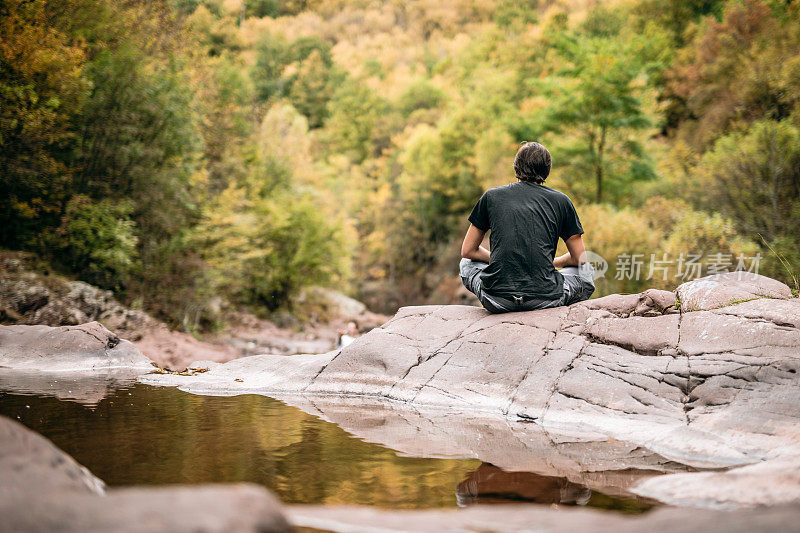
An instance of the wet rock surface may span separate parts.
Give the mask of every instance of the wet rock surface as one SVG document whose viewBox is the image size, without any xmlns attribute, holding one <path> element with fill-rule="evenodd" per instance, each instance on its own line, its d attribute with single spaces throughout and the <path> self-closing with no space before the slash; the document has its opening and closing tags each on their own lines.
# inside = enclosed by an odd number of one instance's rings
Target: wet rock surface
<svg viewBox="0 0 800 533">
<path fill-rule="evenodd" d="M 19 532 L 85 532 L 128 531 L 165 532 L 195 531 L 218 532 L 238 531 L 267 532 L 287 532 L 291 530 L 280 509 L 278 501 L 264 488 L 246 484 L 185 487 L 104 489 L 103 483 L 48 440 L 5 417 L 0 417 L 0 530 Z"/>
<path fill-rule="evenodd" d="M 700 279 L 681 286 L 675 296 L 665 291 L 647 291 L 639 295 L 615 295 L 567 307 L 493 316 L 478 308 L 466 306 L 426 306 L 401 309 L 394 318 L 342 350 L 323 355 L 283 358 L 259 356 L 226 363 L 196 377 L 147 376 L 146 383 L 174 385 L 195 393 L 259 393 L 276 396 L 297 395 L 320 398 L 363 396 L 393 400 L 402 406 L 427 406 L 528 421 L 552 430 L 590 432 L 622 441 L 649 454 L 692 468 L 736 468 L 725 473 L 686 473 L 655 477 L 634 488 L 638 493 L 663 501 L 717 507 L 775 503 L 800 500 L 800 493 L 786 488 L 777 499 L 774 492 L 755 490 L 772 461 L 781 461 L 784 484 L 790 487 L 800 471 L 800 328 L 800 303 L 783 283 L 753 274 L 734 273 Z"/>
<path fill-rule="evenodd" d="M 49 396 L 90 406 L 94 405 L 115 390 L 135 383 L 138 376 L 155 370 L 154 363 L 132 343 L 121 338 L 98 322 L 90 322 L 82 325 L 53 327 L 40 325 L 30 326 L 26 325 L 0 326 L 0 391 Z"/>
</svg>

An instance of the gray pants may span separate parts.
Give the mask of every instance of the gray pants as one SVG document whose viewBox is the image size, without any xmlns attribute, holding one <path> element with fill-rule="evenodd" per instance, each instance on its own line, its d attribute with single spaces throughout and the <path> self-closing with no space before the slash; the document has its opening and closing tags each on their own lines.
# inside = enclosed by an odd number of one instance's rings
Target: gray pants
<svg viewBox="0 0 800 533">
<path fill-rule="evenodd" d="M 563 296 L 556 300 L 520 299 L 509 299 L 486 293 L 483 289 L 480 275 L 484 269 L 488 267 L 488 263 L 481 262 L 463 258 L 460 263 L 460 274 L 462 282 L 469 291 L 476 295 L 486 309 L 492 313 L 500 313 L 516 311 L 524 311 L 554 307 L 570 304 L 586 300 L 591 296 L 595 289 L 593 278 L 594 269 L 588 262 L 578 267 L 566 267 L 558 271 L 564 276 Z"/>
</svg>

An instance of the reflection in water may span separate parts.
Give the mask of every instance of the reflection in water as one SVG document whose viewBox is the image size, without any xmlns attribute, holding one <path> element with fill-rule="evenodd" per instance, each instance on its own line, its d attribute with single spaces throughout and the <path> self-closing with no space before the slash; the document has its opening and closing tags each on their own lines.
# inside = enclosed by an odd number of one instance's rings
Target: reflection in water
<svg viewBox="0 0 800 533">
<path fill-rule="evenodd" d="M 450 507 L 467 500 L 516 499 L 546 503 L 568 500 L 581 505 L 589 489 L 554 478 L 522 473 L 507 473 L 477 460 L 400 457 L 390 448 L 356 439 L 338 427 L 273 399 L 255 395 L 228 397 L 195 396 L 175 389 L 137 385 L 114 391 L 97 403 L 88 406 L 47 397 L 0 393 L 0 412 L 44 435 L 110 485 L 228 482 L 245 481 L 266 485 L 286 503 L 360 504 L 396 508 Z M 596 502 L 593 494 L 587 504 L 636 512 L 644 509 L 620 507 L 618 497 Z"/>
<path fill-rule="evenodd" d="M 585 505 L 590 500 L 591 490 L 584 486 L 570 482 L 564 478 L 546 476 L 525 472 L 508 472 L 489 464 L 484 463 L 457 486 L 457 500 L 460 505 L 467 505 L 473 503 L 484 503 L 518 501 L 549 504 Z"/>
<path fill-rule="evenodd" d="M 472 472 L 456 487 L 457 505 L 521 502 L 529 503 L 575 505 L 582 506 L 588 505 L 598 507 L 618 509 L 629 512 L 642 512 L 654 506 L 634 496 L 627 498 L 613 498 L 593 491 L 584 485 L 571 482 L 565 478 L 548 476 L 527 472 L 507 472 L 491 464 L 483 463 L 478 469 Z"/>
<path fill-rule="evenodd" d="M 9 391 L 20 394 L 54 397 L 61 400 L 73 401 L 91 408 L 117 389 L 132 387 L 136 382 L 138 376 L 142 375 L 142 370 L 120 369 L 110 369 L 94 372 L 77 372 L 67 373 L 55 372 L 23 371 L 0 368 L 0 391 Z"/>
</svg>

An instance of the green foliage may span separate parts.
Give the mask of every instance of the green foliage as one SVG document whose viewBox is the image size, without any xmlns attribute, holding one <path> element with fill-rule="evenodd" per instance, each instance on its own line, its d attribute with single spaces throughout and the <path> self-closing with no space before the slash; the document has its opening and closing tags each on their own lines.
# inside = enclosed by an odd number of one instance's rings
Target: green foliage
<svg viewBox="0 0 800 533">
<path fill-rule="evenodd" d="M 619 8 L 613 8 L 600 4 L 590 11 L 585 19 L 580 26 L 580 31 L 591 37 L 612 37 L 618 35 L 623 29 L 625 21 L 625 13 Z"/>
<path fill-rule="evenodd" d="M 493 17 L 499 27 L 509 27 L 519 30 L 526 25 L 535 23 L 537 20 L 537 9 L 539 6 L 539 0 L 500 0 L 495 8 Z"/>
<path fill-rule="evenodd" d="M 344 76 L 335 69 L 319 50 L 315 49 L 298 65 L 296 74 L 293 78 L 287 95 L 288 99 L 298 111 L 308 118 L 309 125 L 312 129 L 321 127 L 328 115 L 328 103 L 331 99 L 337 86 L 342 82 Z"/>
<path fill-rule="evenodd" d="M 769 240 L 784 235 L 795 234 L 800 220 L 800 129 L 787 121 L 780 122 L 766 120 L 754 123 L 745 133 L 733 133 L 718 140 L 713 149 L 705 154 L 700 166 L 707 188 L 706 202 L 710 205 L 720 206 L 732 216 L 742 231 L 761 234 Z"/>
<path fill-rule="evenodd" d="M 687 32 L 687 28 L 691 28 L 691 24 L 701 17 L 711 15 L 718 18 L 721 14 L 725 0 L 641 0 L 635 7 L 634 12 L 643 20 L 651 21 L 668 29 L 672 35 L 672 39 L 679 45 L 684 44 L 685 40 L 684 36 Z"/>
<path fill-rule="evenodd" d="M 290 15 L 295 15 L 308 8 L 309 1 L 301 0 L 244 0 L 245 15 L 248 17 L 274 17 Z"/>
<path fill-rule="evenodd" d="M 719 207 L 735 221 L 738 231 L 772 247 L 774 251 L 765 249 L 768 272 L 781 278 L 787 277 L 776 254 L 788 256 L 796 266 L 796 250 L 800 244 L 796 229 L 800 223 L 800 128 L 787 121 L 764 120 L 754 123 L 745 133 L 733 133 L 719 139 L 704 156 L 699 167 L 706 194 L 701 203 L 707 207 Z"/>
<path fill-rule="evenodd" d="M 758 273 L 782 280 L 792 288 L 795 297 L 800 296 L 800 248 L 797 237 L 793 235 L 785 235 L 774 238 L 769 242 L 761 241 L 764 246 L 762 253 L 762 259 Z"/>
<path fill-rule="evenodd" d="M 426 80 L 424 80 L 416 82 L 408 87 L 400 96 L 397 103 L 397 108 L 404 116 L 408 116 L 415 111 L 425 109 L 431 109 L 439 107 L 446 100 L 445 93 Z"/>
<path fill-rule="evenodd" d="M 251 73 L 256 86 L 257 95 L 263 100 L 286 97 L 298 111 L 307 117 L 312 128 L 321 127 L 328 114 L 328 104 L 337 88 L 345 78 L 344 74 L 334 66 L 330 50 L 332 45 L 317 37 L 301 37 L 290 43 L 280 37 L 266 33 L 257 46 L 256 64 Z"/>
<path fill-rule="evenodd" d="M 137 240 L 134 222 L 129 218 L 134 208 L 130 202 L 118 202 L 108 199 L 92 202 L 88 197 L 77 195 L 68 202 L 65 214 L 52 242 L 52 248 L 58 251 L 57 259 L 83 279 L 104 288 L 119 289 L 124 285 L 135 265 Z"/>
<path fill-rule="evenodd" d="M 349 79 L 342 83 L 327 106 L 330 117 L 327 123 L 327 136 L 332 150 L 348 154 L 355 162 L 360 162 L 372 154 L 370 143 L 375 128 L 381 116 L 388 113 L 390 106 L 386 100 L 378 95 L 362 82 L 357 80 Z"/>
<path fill-rule="evenodd" d="M 332 66 L 331 46 L 328 42 L 317 36 L 309 36 L 307 37 L 300 37 L 291 43 L 288 49 L 288 56 L 290 61 L 301 62 L 307 59 L 315 52 L 319 55 L 322 62 L 326 67 Z"/>
<path fill-rule="evenodd" d="M 95 88 L 92 95 L 87 99 L 79 123 L 82 134 L 77 141 L 70 164 L 75 170 L 74 186 L 77 192 L 97 198 L 129 199 L 135 207 L 134 218 L 144 241 L 168 237 L 189 222 L 193 208 L 189 195 L 189 181 L 199 140 L 196 134 L 185 79 L 172 63 L 152 65 L 132 46 L 121 46 L 116 50 L 100 53 L 88 66 L 88 75 Z"/>
<path fill-rule="evenodd" d="M 246 16 L 251 17 L 274 17 L 281 14 L 280 8 L 282 3 L 280 0 L 246 0 L 244 3 Z"/>
<path fill-rule="evenodd" d="M 194 333 L 219 327 L 222 319 L 220 315 L 222 298 L 220 294 L 214 292 L 209 280 L 209 267 L 202 259 L 190 229 L 185 229 L 167 240 L 159 242 L 155 247 L 145 248 L 141 254 L 139 264 L 127 284 L 126 293 L 134 303 L 146 308 L 152 316 L 169 324 Z"/>
<path fill-rule="evenodd" d="M 284 39 L 266 32 L 256 46 L 256 62 L 251 74 L 253 79 L 258 97 L 264 101 L 275 95 L 280 95 L 284 93 L 287 81 L 282 78 L 282 74 L 285 67 L 290 61 L 289 45 Z"/>
<path fill-rule="evenodd" d="M 627 46 L 605 38 L 576 40 L 565 35 L 559 45 L 569 65 L 553 83 L 550 88 L 554 101 L 547 115 L 546 128 L 560 136 L 554 147 L 554 157 L 569 168 L 571 177 L 566 182 L 570 190 L 580 197 L 588 199 L 586 181 L 594 180 L 594 200 L 599 203 L 604 201 L 604 190 L 610 189 L 614 201 L 625 195 L 625 189 L 632 181 L 652 178 L 653 174 L 641 145 L 632 133 L 650 125 L 636 92 L 635 81 L 642 68 L 641 64 L 626 57 Z"/>
</svg>

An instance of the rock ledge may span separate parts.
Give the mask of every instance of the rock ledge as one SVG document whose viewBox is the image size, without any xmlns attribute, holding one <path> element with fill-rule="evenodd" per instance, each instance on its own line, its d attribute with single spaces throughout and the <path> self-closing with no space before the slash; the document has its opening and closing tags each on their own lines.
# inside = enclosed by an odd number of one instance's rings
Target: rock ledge
<svg viewBox="0 0 800 533">
<path fill-rule="evenodd" d="M 614 295 L 566 307 L 531 312 L 490 315 L 483 309 L 466 306 L 430 306 L 403 308 L 392 319 L 343 350 L 315 356 L 256 356 L 229 362 L 198 376 L 145 376 L 144 383 L 178 386 L 193 393 L 222 394 L 258 393 L 279 397 L 293 395 L 324 398 L 359 396 L 393 400 L 403 405 L 492 413 L 562 431 L 589 431 L 630 443 L 671 460 L 697 468 L 744 466 L 727 473 L 674 474 L 691 479 L 662 476 L 644 482 L 639 492 L 667 502 L 697 501 L 706 508 L 800 501 L 800 330 L 800 302 L 783 283 L 751 273 L 733 273 L 693 281 L 678 287 L 677 294 L 651 290 L 638 295 Z M 746 490 L 766 479 L 782 488 L 774 491 Z"/>
</svg>

